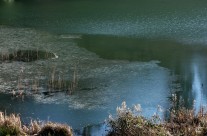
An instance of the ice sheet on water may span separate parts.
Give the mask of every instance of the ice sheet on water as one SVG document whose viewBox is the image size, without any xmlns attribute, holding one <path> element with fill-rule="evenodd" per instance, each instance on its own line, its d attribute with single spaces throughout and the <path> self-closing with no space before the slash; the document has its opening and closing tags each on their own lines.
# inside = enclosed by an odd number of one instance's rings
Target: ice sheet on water
<svg viewBox="0 0 207 136">
<path fill-rule="evenodd" d="M 0 79 L 9 83 L 5 86 L 0 85 L 0 90 L 4 90 L 8 86 L 15 88 L 17 85 L 17 81 L 21 81 L 22 84 L 31 83 L 36 79 L 41 79 L 41 85 L 45 85 L 48 78 L 51 78 L 52 71 L 54 71 L 68 80 L 71 80 L 76 63 L 78 68 L 79 88 L 75 91 L 73 95 L 67 95 L 64 93 L 58 93 L 49 97 L 46 97 L 42 95 L 33 95 L 36 101 L 44 103 L 55 103 L 59 104 L 64 103 L 68 103 L 69 108 L 80 109 L 84 108 L 86 109 L 105 108 L 117 106 L 117 103 L 121 103 L 123 100 L 127 100 L 132 103 L 137 103 L 137 99 L 144 102 L 147 97 L 145 93 L 147 93 L 153 99 L 149 102 L 158 102 L 164 99 L 163 95 L 167 95 L 167 88 L 166 83 L 168 80 L 169 73 L 167 69 L 158 66 L 159 61 L 141 62 L 130 62 L 126 60 L 107 60 L 100 58 L 95 54 L 75 45 L 78 43 L 72 38 L 65 40 L 60 40 L 58 36 L 43 32 L 41 32 L 29 29 L 19 28 L 9 28 L 1 26 L 0 37 L 1 42 L 0 47 L 1 50 L 28 49 L 36 49 L 47 50 L 56 54 L 58 59 L 40 60 L 28 63 L 20 62 L 4 63 L 0 63 Z M 43 87 L 41 90 L 47 89 Z"/>
</svg>

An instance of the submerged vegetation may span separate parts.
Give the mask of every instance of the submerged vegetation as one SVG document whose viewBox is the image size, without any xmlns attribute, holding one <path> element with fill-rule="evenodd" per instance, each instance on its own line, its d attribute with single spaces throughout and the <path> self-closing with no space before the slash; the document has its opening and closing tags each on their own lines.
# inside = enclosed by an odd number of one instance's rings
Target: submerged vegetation
<svg viewBox="0 0 207 136">
<path fill-rule="evenodd" d="M 36 49 L 38 50 L 16 50 L 11 52 L 7 51 L 4 51 L 0 53 L 0 60 L 3 61 L 18 61 L 29 62 L 38 60 L 43 59 L 55 58 L 57 57 L 54 53 L 46 51 L 40 50 Z"/>
<path fill-rule="evenodd" d="M 8 91 L 10 94 L 11 92 L 13 96 L 22 98 L 23 99 L 25 94 L 29 93 L 30 94 L 38 94 L 49 95 L 52 93 L 61 92 L 65 92 L 65 93 L 70 95 L 74 93 L 74 92 L 78 87 L 78 63 L 77 63 L 73 65 L 75 66 L 70 66 L 73 68 L 69 68 L 67 72 L 59 72 L 56 66 L 50 67 L 52 68 L 47 68 L 45 73 L 42 74 L 41 77 L 37 75 L 32 75 L 35 77 L 32 77 L 26 78 L 28 73 L 25 72 L 25 68 L 21 67 L 19 70 L 19 75 L 17 78 L 16 86 L 11 87 Z M 58 56 L 54 53 L 47 51 L 35 49 L 27 50 L 21 50 L 17 49 L 12 51 L 8 50 L 4 50 L 0 52 L 0 62 L 2 63 L 6 63 L 14 61 L 29 62 L 45 59 L 58 58 Z M 45 89 L 40 90 L 42 89 L 41 88 L 47 88 Z"/>
<path fill-rule="evenodd" d="M 71 136 L 73 135 L 71 127 L 63 124 L 54 123 L 50 122 L 45 123 L 36 121 L 31 121 L 31 123 L 27 126 L 23 125 L 20 119 L 20 116 L 15 114 L 7 115 L 2 112 L 0 112 L 0 136 Z"/>
</svg>

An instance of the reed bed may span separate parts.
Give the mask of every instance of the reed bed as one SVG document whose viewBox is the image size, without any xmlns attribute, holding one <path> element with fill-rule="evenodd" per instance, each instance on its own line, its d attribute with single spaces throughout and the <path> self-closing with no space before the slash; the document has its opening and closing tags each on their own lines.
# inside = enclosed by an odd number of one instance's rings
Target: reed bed
<svg viewBox="0 0 207 136">
<path fill-rule="evenodd" d="M 51 70 L 49 67 L 47 71 L 49 71 L 48 75 L 44 75 L 46 79 L 44 81 L 39 79 L 35 77 L 34 78 L 33 80 L 31 76 L 26 83 L 25 79 L 27 75 L 26 76 L 24 70 L 23 66 L 20 70 L 20 73 L 17 80 L 17 86 L 11 89 L 10 92 L 11 92 L 13 96 L 17 96 L 18 97 L 23 98 L 24 94 L 26 94 L 26 91 L 29 91 L 29 93 L 33 93 L 35 94 L 40 93 L 47 94 L 59 92 L 67 92 L 65 93 L 71 95 L 77 90 L 78 86 L 78 62 L 72 66 L 72 70 L 70 78 L 66 80 L 66 76 L 64 76 L 68 73 L 62 73 L 58 71 L 57 70 L 56 66 L 53 66 Z M 8 50 L 2 50 L 0 53 L 0 61 L 1 63 L 6 62 L 19 61 L 26 62 L 30 62 L 44 59 L 57 58 L 58 58 L 58 56 L 51 52 L 37 49 L 23 50 L 18 49 L 14 49 L 10 51 Z M 45 88 L 47 89 L 42 92 L 40 90 L 40 88 Z"/>
<path fill-rule="evenodd" d="M 201 108 L 201 110 L 197 113 L 196 114 L 194 110 L 191 110 L 181 107 L 177 110 L 172 109 L 170 112 L 169 117 L 163 121 L 160 120 L 160 118 L 157 113 L 150 119 L 148 119 L 144 117 L 140 114 L 141 110 L 141 106 L 139 105 L 135 105 L 133 109 L 127 108 L 127 107 L 125 102 L 123 102 L 121 107 L 117 107 L 117 114 L 115 117 L 109 116 L 108 123 L 111 129 L 108 134 L 110 136 L 147 136 L 145 135 L 154 136 L 206 136 L 207 134 L 207 113 L 205 108 Z"/>
</svg>

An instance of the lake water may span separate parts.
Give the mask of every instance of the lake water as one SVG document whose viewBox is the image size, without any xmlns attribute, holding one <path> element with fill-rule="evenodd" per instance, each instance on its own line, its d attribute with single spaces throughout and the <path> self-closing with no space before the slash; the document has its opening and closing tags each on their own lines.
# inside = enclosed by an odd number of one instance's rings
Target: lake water
<svg viewBox="0 0 207 136">
<path fill-rule="evenodd" d="M 73 128 L 83 132 L 87 135 L 99 135 L 104 132 L 105 126 L 101 125 L 109 114 L 115 114 L 116 107 L 120 105 L 122 101 L 126 101 L 129 108 L 134 104 L 141 103 L 143 116 L 150 117 L 157 109 L 157 105 L 161 105 L 165 109 L 170 108 L 170 97 L 173 92 L 183 99 L 183 104 L 187 107 L 194 108 L 198 111 L 201 105 L 206 105 L 207 73 L 207 23 L 207 3 L 203 0 L 198 1 L 192 0 L 173 1 L 165 0 L 143 0 L 139 1 L 133 0 L 59 0 L 32 0 L 28 1 L 24 0 L 17 0 L 12 2 L 0 1 L 0 52 L 1 54 L 17 50 L 42 50 L 54 53 L 59 57 L 44 60 L 42 59 L 30 62 L 8 61 L 0 61 L 0 68 L 0 110 L 10 112 L 20 113 L 24 121 L 27 122 L 31 119 L 35 119 L 55 121 L 70 124 Z M 31 95 L 31 87 L 33 83 L 38 81 L 39 86 L 39 90 L 43 92 L 48 91 L 48 79 L 54 74 L 56 79 L 62 78 L 70 82 L 73 78 L 73 73 L 77 68 L 78 87 L 72 95 L 67 95 L 64 93 L 52 93 L 49 97 L 42 94 Z M 24 91 L 28 94 L 23 101 L 18 98 L 13 98 L 9 92 L 17 87 L 20 82 L 22 86 L 25 86 Z M 83 128 L 88 125 L 92 127 Z"/>
</svg>

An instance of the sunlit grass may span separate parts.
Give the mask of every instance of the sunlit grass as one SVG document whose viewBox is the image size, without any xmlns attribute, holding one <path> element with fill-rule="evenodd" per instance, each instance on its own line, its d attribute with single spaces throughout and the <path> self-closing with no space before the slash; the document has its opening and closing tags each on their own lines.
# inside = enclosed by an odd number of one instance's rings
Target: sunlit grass
<svg viewBox="0 0 207 136">
<path fill-rule="evenodd" d="M 54 123 L 50 122 L 45 123 L 36 121 L 31 121 L 31 123 L 27 126 L 22 124 L 21 120 L 19 115 L 12 114 L 8 115 L 7 115 L 2 112 L 0 112 L 0 136 L 39 136 L 71 136 L 73 135 L 71 127 L 63 124 Z"/>
<path fill-rule="evenodd" d="M 194 110 L 191 110 L 181 107 L 177 110 L 171 110 L 170 113 L 169 118 L 163 121 L 160 121 L 160 117 L 156 114 L 150 119 L 145 118 L 145 117 L 140 114 L 140 109 L 142 108 L 136 108 L 136 105 L 133 109 L 127 108 L 127 107 L 125 102 L 123 102 L 121 107 L 117 107 L 117 115 L 114 117 L 110 115 L 108 120 L 108 124 L 111 128 L 111 129 L 108 135 L 111 136 L 118 136 L 122 135 L 127 136 L 143 136 L 147 135 L 154 136 L 206 136 L 207 134 L 207 113 L 205 108 L 201 108 L 200 112 L 196 114 Z"/>
</svg>

